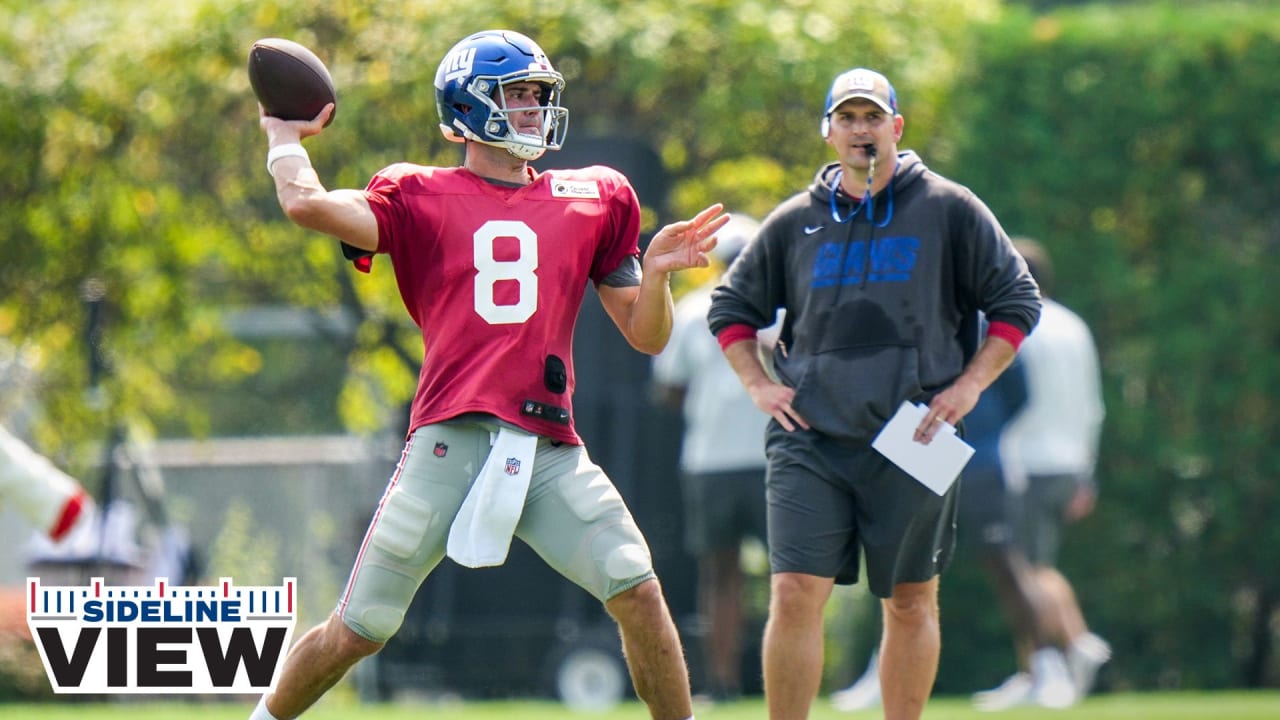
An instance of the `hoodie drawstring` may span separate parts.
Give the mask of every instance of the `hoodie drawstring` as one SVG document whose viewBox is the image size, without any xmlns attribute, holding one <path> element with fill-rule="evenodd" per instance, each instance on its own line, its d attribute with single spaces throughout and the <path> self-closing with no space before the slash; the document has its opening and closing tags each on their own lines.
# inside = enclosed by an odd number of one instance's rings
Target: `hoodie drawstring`
<svg viewBox="0 0 1280 720">
<path fill-rule="evenodd" d="M 862 198 L 849 214 L 842 219 L 839 212 L 836 199 L 843 173 L 843 168 L 838 168 L 835 173 L 829 189 L 829 202 L 832 218 L 838 224 L 844 224 L 850 222 L 865 206 L 867 220 L 875 227 L 883 229 L 891 222 L 894 210 L 894 183 L 892 178 L 887 187 L 887 207 L 886 216 L 883 221 L 876 223 L 874 219 L 874 199 L 871 194 L 870 188 L 872 181 L 873 173 L 869 172 L 867 178 L 867 187 Z M 893 176 L 895 179 L 900 163 L 899 159 L 895 164 Z"/>
</svg>

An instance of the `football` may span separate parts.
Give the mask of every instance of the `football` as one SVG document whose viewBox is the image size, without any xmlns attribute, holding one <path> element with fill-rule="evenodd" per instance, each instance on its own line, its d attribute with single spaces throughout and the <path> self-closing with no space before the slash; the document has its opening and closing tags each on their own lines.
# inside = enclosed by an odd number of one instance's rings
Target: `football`
<svg viewBox="0 0 1280 720">
<path fill-rule="evenodd" d="M 256 97 L 267 115 L 287 120 L 311 120 L 329 103 L 335 103 L 335 110 L 326 122 L 326 127 L 336 114 L 336 92 L 330 73 L 323 63 L 311 50 L 296 42 L 279 38 L 265 38 L 255 42 L 249 52 L 248 61 L 249 80 Z"/>
</svg>

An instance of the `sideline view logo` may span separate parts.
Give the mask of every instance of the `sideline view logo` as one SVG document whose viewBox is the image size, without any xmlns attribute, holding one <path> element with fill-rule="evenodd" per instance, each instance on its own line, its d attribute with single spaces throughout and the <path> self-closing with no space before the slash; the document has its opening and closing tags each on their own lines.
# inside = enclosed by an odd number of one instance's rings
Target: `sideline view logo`
<svg viewBox="0 0 1280 720">
<path fill-rule="evenodd" d="M 296 623 L 296 578 L 285 578 L 281 587 L 234 587 L 230 578 L 222 578 L 217 587 L 169 587 L 165 578 L 157 578 L 155 587 L 107 587 L 101 578 L 93 578 L 89 586 L 43 587 L 38 578 L 28 578 L 27 620 L 55 693 L 132 694 L 187 693 L 259 693 L 273 689 Z"/>
</svg>

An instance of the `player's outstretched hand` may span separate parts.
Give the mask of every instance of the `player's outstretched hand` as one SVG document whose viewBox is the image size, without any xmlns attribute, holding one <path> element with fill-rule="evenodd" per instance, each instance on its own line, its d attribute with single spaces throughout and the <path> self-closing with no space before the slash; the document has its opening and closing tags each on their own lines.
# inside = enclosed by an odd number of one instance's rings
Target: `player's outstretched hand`
<svg viewBox="0 0 1280 720">
<path fill-rule="evenodd" d="M 666 225 L 651 240 L 643 261 L 645 273 L 658 272 L 671 272 L 694 267 L 707 267 L 711 262 L 707 255 L 717 244 L 716 234 L 732 217 L 723 211 L 723 204 L 717 203 L 708 207 L 689 220 L 679 221 Z"/>
<path fill-rule="evenodd" d="M 260 127 L 265 131 L 272 142 L 295 142 L 301 139 L 319 134 L 324 128 L 329 118 L 335 110 L 335 103 L 329 103 L 322 108 L 318 115 L 309 120 L 285 120 L 267 115 L 261 104 L 258 105 L 259 111 Z"/>
</svg>

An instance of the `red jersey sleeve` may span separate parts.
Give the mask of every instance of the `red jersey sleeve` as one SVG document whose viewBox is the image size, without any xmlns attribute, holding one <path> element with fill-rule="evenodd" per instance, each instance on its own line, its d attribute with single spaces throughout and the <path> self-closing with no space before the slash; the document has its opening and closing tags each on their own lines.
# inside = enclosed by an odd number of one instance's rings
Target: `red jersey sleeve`
<svg viewBox="0 0 1280 720">
<path fill-rule="evenodd" d="M 603 167 L 590 169 L 600 171 L 599 184 L 607 195 L 608 237 L 600 245 L 594 259 L 590 273 L 591 280 L 598 286 L 604 279 L 618 268 L 626 257 L 639 255 L 639 235 L 641 223 L 641 209 L 638 197 L 629 181 L 617 171 Z"/>
<path fill-rule="evenodd" d="M 409 216 L 409 211 L 403 200 L 400 183 L 411 166 L 402 163 L 390 166 L 380 171 L 371 178 L 364 192 L 365 197 L 378 220 L 378 231 L 379 237 L 377 253 L 389 253 L 396 240 L 395 229 L 404 226 Z"/>
</svg>

